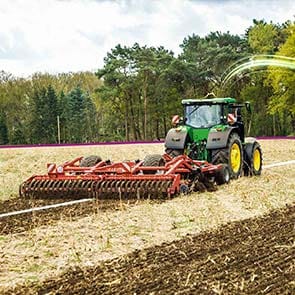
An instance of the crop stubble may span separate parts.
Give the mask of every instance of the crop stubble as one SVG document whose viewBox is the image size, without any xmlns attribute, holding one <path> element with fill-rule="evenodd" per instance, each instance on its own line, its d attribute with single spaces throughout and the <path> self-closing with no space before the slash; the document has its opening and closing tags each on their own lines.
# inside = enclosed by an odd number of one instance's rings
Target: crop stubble
<svg viewBox="0 0 295 295">
<path fill-rule="evenodd" d="M 114 210 L 118 210 L 126 205 L 137 204 L 139 201 L 133 200 L 121 202 L 106 200 L 97 200 L 99 201 L 89 203 L 72 205 L 67 207 L 63 207 L 8 217 L 0 219 L 0 235 L 3 234 L 15 233 L 31 229 L 37 226 L 53 223 L 61 218 L 73 219 L 88 215 L 99 210 L 103 211 L 109 209 Z M 81 148 L 77 147 L 70 150 L 70 155 L 73 157 L 83 154 L 97 153 L 104 156 L 102 158 L 115 158 L 115 160 L 119 160 L 118 150 L 122 150 L 126 151 L 125 156 L 131 158 L 136 158 L 143 154 L 161 152 L 162 144 L 153 144 L 142 146 L 111 146 L 107 148 L 104 146 Z M 40 165 L 40 161 L 45 167 L 45 155 L 49 156 L 49 160 L 53 161 L 65 157 L 65 153 L 69 149 L 61 148 L 41 148 L 35 153 L 31 150 L 24 149 L 16 150 L 14 159 L 6 166 L 7 170 L 11 170 L 14 164 L 20 162 L 20 158 L 28 158 L 26 163 L 22 166 L 26 167 L 28 163 L 32 164 L 32 158 L 39 160 L 32 165 L 37 169 Z M 268 164 L 282 160 L 286 160 L 286 155 L 290 156 L 295 154 L 295 140 L 284 140 L 280 141 L 272 140 L 263 140 L 261 143 L 263 150 L 264 163 Z M 16 197 L 16 193 L 9 199 L 4 198 L 4 201 L 0 202 L 0 213 L 4 213 L 57 203 L 61 203 L 69 199 L 34 200 L 24 199 Z M 17 177 L 14 179 L 8 179 L 4 178 L 3 182 L 7 181 L 7 186 L 15 186 L 14 192 L 17 192 L 17 186 L 24 180 Z M 265 182 L 277 181 L 282 177 L 281 173 L 273 178 L 273 173 L 265 179 Z M 11 150 L 7 150 L 7 154 L 4 158 L 12 154 Z M 263 188 L 259 183 L 258 185 L 264 190 L 270 188 L 266 186 Z M 282 184 L 278 183 L 278 189 L 282 189 Z M 285 176 L 291 178 L 293 173 L 289 174 Z M 46 151 L 42 156 L 42 150 Z M 5 175 L 4 169 L 1 174 Z M 52 155 L 49 155 L 51 149 Z M 227 202 L 225 198 L 224 205 Z M 281 167 L 279 170 L 284 171 Z M 131 151 L 127 152 L 128 148 Z"/>
<path fill-rule="evenodd" d="M 279 210 L 268 217 L 233 223 L 213 233 L 204 233 L 199 236 L 190 236 L 182 240 L 136 252 L 132 254 L 109 261 L 93 268 L 85 268 L 82 264 L 80 270 L 66 272 L 59 278 L 55 277 L 44 282 L 40 288 L 35 286 L 27 288 L 19 284 L 14 291 L 20 294 L 24 291 L 33 294 L 38 289 L 40 293 L 44 292 L 77 294 L 86 291 L 90 294 L 103 293 L 119 293 L 123 294 L 134 293 L 148 293 L 153 291 L 165 294 L 170 293 L 191 293 L 194 289 L 198 293 L 243 293 L 272 292 L 279 293 L 293 291 L 295 282 L 294 273 L 294 205 L 285 210 Z M 228 207 L 229 220 L 240 219 L 257 214 L 265 213 L 269 209 L 283 206 L 286 203 L 294 203 L 294 180 L 294 169 L 279 168 L 263 174 L 263 178 L 255 179 L 240 179 L 221 189 L 227 197 L 218 196 L 222 206 Z M 27 214 L 23 216 L 0 220 L 0 236 L 28 230 L 41 225 L 52 225 L 60 219 L 65 220 L 76 220 L 84 216 L 107 210 L 120 210 L 125 206 L 130 209 L 130 204 L 100 203 L 94 204 L 81 204 L 40 213 Z M 262 142 L 266 164 L 291 159 L 286 157 L 294 154 L 294 141 L 280 142 Z M 21 201 L 17 199 L 0 203 L 0 213 L 27 208 L 32 205 L 32 201 Z M 49 202 L 40 200 L 34 202 L 34 206 L 38 206 Z M 210 193 L 204 197 L 208 203 L 214 194 Z M 59 291 L 53 286 L 59 286 Z M 222 223 L 222 219 L 215 224 Z M 284 177 L 288 178 L 285 184 Z"/>
<path fill-rule="evenodd" d="M 116 145 L 107 146 L 65 147 L 48 147 L 30 148 L 8 149 L 0 149 L 0 183 L 1 187 L 0 194 L 0 200 L 5 200 L 17 197 L 18 193 L 18 187 L 20 183 L 34 174 L 46 173 L 46 163 L 50 163 L 54 162 L 58 164 L 62 163 L 80 156 L 85 156 L 93 154 L 100 155 L 104 160 L 108 159 L 115 161 L 142 159 L 148 154 L 163 153 L 165 146 L 161 143 L 154 144 Z M 261 140 L 261 144 L 263 151 L 264 164 L 295 159 L 295 140 Z"/>
<path fill-rule="evenodd" d="M 294 234 L 295 216 L 295 205 L 282 209 L 278 209 L 263 217 L 243 220 L 230 223 L 214 231 L 202 233 L 198 235 L 189 235 L 183 239 L 142 250 L 102 263 L 95 267 L 71 270 L 58 277 L 47 280 L 42 285 L 20 286 L 8 291 L 17 294 L 145 294 L 283 294 L 294 294 L 295 290 L 295 238 Z"/>
</svg>

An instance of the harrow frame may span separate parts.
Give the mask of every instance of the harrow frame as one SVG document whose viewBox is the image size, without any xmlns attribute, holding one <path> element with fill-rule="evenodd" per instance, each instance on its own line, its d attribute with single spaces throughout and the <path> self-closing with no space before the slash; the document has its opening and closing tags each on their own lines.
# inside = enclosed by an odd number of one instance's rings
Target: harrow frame
<svg viewBox="0 0 295 295">
<path fill-rule="evenodd" d="M 142 195 L 149 195 L 153 193 L 170 196 L 182 192 L 186 193 L 193 189 L 194 185 L 198 182 L 213 183 L 215 175 L 222 169 L 222 164 L 214 165 L 204 161 L 199 161 L 193 160 L 184 154 L 173 158 L 164 153 L 163 158 L 165 162 L 165 166 L 143 166 L 144 161 L 130 161 L 118 162 L 102 161 L 91 167 L 80 167 L 80 163 L 83 157 L 79 157 L 59 165 L 52 163 L 47 163 L 47 174 L 43 175 L 34 175 L 21 184 L 19 191 L 20 196 L 37 198 L 50 197 L 94 197 L 98 198 L 108 196 L 110 199 L 114 193 L 120 197 L 131 194 L 135 194 L 138 198 Z"/>
</svg>

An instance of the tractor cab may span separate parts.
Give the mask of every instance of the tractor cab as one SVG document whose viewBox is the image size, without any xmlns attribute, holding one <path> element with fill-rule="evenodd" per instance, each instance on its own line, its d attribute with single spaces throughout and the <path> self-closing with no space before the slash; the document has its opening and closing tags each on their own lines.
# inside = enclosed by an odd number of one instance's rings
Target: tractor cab
<svg viewBox="0 0 295 295">
<path fill-rule="evenodd" d="M 236 100 L 233 98 L 217 98 L 213 99 L 205 99 L 199 100 L 195 99 L 183 100 L 182 103 L 184 107 L 184 111 L 185 123 L 190 126 L 196 128 L 210 128 L 215 125 L 221 124 L 234 123 L 233 118 L 235 122 L 241 119 L 241 114 L 240 109 L 241 105 L 236 104 Z"/>
<path fill-rule="evenodd" d="M 187 130 L 190 131 L 193 142 L 196 138 L 196 134 L 201 132 L 206 136 L 206 140 L 209 135 L 210 131 L 214 131 L 217 127 L 218 130 L 222 129 L 224 132 L 224 130 L 232 127 L 236 128 L 242 142 L 244 141 L 244 126 L 241 113 L 241 107 L 246 106 L 243 104 L 238 104 L 234 98 L 216 98 L 212 99 L 195 99 L 183 100 L 182 103 L 184 107 L 184 125 L 188 127 Z M 247 110 L 251 110 L 248 104 L 247 105 Z M 205 131 L 200 131 L 201 128 Z"/>
<path fill-rule="evenodd" d="M 188 125 L 194 128 L 210 128 L 215 125 L 222 123 L 222 112 L 221 105 L 216 104 L 206 105 L 198 104 L 192 105 L 188 104 L 190 105 L 185 105 L 184 113 L 185 121 L 186 125 Z"/>
</svg>

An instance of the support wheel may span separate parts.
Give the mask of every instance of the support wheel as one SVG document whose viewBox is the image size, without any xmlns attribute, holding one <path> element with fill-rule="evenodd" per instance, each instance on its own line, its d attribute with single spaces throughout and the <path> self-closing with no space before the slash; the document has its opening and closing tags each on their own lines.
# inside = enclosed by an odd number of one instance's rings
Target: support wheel
<svg viewBox="0 0 295 295">
<path fill-rule="evenodd" d="M 146 155 L 143 161 L 142 167 L 149 167 L 164 166 L 165 164 L 165 162 L 162 156 L 163 155 L 157 154 L 154 154 L 150 155 Z M 156 170 L 153 170 L 149 171 L 144 171 L 144 174 L 155 174 L 156 172 Z"/>
<path fill-rule="evenodd" d="M 92 155 L 90 156 L 89 156 L 82 158 L 81 162 L 80 163 L 80 167 L 90 167 L 94 166 L 98 163 L 102 161 L 102 158 L 100 156 Z"/>
</svg>

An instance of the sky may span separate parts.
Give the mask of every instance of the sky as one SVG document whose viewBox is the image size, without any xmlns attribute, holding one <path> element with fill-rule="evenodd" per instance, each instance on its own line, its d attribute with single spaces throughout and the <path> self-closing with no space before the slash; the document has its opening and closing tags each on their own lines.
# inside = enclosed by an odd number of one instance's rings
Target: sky
<svg viewBox="0 0 295 295">
<path fill-rule="evenodd" d="M 252 25 L 254 19 L 263 19 L 268 22 L 282 23 L 288 20 L 294 21 L 295 9 L 295 1 L 283 0 L 223 0 L 129 0 L 122 1 L 100 0 L 0 0 L 0 71 L 4 71 L 17 76 L 27 77 L 36 72 L 48 72 L 54 74 L 62 72 L 93 71 L 104 66 L 103 60 L 107 53 L 118 44 L 131 46 L 136 42 L 143 46 L 162 46 L 174 52 L 176 56 L 181 52 L 180 45 L 185 37 L 194 34 L 204 36 L 213 31 L 229 32 L 233 34 L 243 35 L 248 27 Z"/>
</svg>

